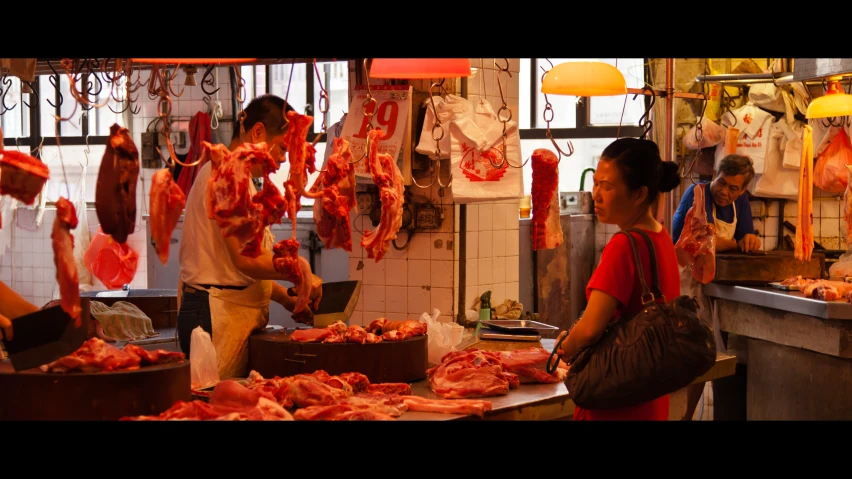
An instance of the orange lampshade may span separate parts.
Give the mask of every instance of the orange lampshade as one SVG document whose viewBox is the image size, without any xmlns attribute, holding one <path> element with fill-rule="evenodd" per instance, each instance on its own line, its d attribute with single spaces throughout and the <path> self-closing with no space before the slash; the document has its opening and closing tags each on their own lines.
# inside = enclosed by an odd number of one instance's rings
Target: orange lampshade
<svg viewBox="0 0 852 479">
<path fill-rule="evenodd" d="M 244 63 L 256 60 L 256 58 L 130 58 L 134 62 L 141 63 L 164 64 L 209 64 L 232 63 Z"/>
<path fill-rule="evenodd" d="M 471 75 L 470 60 L 465 58 L 374 58 L 370 70 L 370 77 L 375 78 L 404 79 L 432 79 L 466 77 Z"/>
<path fill-rule="evenodd" d="M 837 79 L 831 77 L 828 81 L 829 86 L 825 95 L 815 98 L 808 106 L 806 116 L 809 119 L 818 118 L 839 117 L 852 115 L 852 95 L 846 94 Z"/>
<path fill-rule="evenodd" d="M 580 97 L 587 96 L 607 96 L 627 94 L 626 82 L 622 73 L 615 67 L 607 63 L 599 62 L 584 61 L 582 62 L 567 62 L 557 65 L 546 73 L 542 82 L 541 92 L 546 94 L 571 95 Z"/>
</svg>

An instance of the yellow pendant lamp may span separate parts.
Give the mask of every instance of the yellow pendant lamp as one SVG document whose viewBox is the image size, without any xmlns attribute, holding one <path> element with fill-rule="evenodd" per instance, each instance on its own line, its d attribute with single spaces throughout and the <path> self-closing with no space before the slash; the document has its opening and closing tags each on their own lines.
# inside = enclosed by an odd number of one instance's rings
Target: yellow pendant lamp
<svg viewBox="0 0 852 479">
<path fill-rule="evenodd" d="M 430 79 L 466 77 L 471 75 L 471 68 L 469 59 L 465 58 L 374 58 L 370 68 L 370 77 L 375 78 L 400 79 Z"/>
<path fill-rule="evenodd" d="M 597 96 L 610 96 L 627 94 L 626 82 L 622 73 L 615 67 L 607 63 L 601 62 L 582 61 L 580 62 L 566 62 L 555 66 L 545 74 L 542 83 L 541 92 L 546 94 L 571 95 L 580 97 Z"/>
<path fill-rule="evenodd" d="M 828 80 L 828 89 L 826 94 L 811 101 L 807 109 L 806 118 L 810 119 L 815 118 L 840 117 L 852 115 L 852 95 L 846 94 L 840 84 L 840 77 L 833 77 Z"/>
</svg>

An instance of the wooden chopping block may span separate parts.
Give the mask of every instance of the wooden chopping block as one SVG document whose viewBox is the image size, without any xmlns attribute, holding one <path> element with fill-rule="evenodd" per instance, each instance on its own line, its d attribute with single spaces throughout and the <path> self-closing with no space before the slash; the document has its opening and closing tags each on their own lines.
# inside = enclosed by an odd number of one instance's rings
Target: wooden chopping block
<svg viewBox="0 0 852 479">
<path fill-rule="evenodd" d="M 713 282 L 725 284 L 763 284 L 782 281 L 787 278 L 799 275 L 807 279 L 817 279 L 822 278 L 825 267 L 825 256 L 821 253 L 813 253 L 810 261 L 804 262 L 797 260 L 791 251 L 771 251 L 764 254 L 724 253 L 716 255 L 716 272 Z"/>
</svg>

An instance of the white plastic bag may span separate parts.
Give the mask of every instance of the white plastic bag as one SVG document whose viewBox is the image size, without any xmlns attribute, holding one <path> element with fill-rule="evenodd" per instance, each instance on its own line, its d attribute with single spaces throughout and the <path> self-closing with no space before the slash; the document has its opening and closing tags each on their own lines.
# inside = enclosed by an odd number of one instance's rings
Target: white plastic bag
<svg viewBox="0 0 852 479">
<path fill-rule="evenodd" d="M 192 331 L 190 349 L 191 375 L 191 387 L 194 389 L 206 388 L 214 385 L 219 382 L 218 368 L 218 361 L 215 349 L 210 335 L 199 326 Z"/>
<path fill-rule="evenodd" d="M 438 319 L 440 313 L 438 309 L 433 309 L 433 315 L 424 312 L 419 319 L 427 323 L 428 346 L 428 361 L 431 365 L 440 363 L 441 358 L 448 353 L 456 350 L 456 346 L 461 343 L 464 327 L 454 322 L 441 323 Z"/>
</svg>

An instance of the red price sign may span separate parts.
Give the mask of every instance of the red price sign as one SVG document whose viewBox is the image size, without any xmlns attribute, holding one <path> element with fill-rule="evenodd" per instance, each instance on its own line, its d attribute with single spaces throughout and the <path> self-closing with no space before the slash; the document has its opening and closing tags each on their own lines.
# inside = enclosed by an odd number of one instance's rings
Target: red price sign
<svg viewBox="0 0 852 479">
<path fill-rule="evenodd" d="M 379 142 L 378 149 L 379 153 L 386 153 L 397 159 L 398 165 L 405 176 L 403 147 L 410 123 L 412 87 L 408 85 L 371 85 L 368 93 L 366 86 L 356 86 L 348 114 L 340 136 L 348 141 L 354 158 L 360 158 L 365 154 L 366 140 L 370 128 L 381 128 L 385 133 L 385 137 Z M 355 174 L 366 179 L 371 177 L 366 168 L 366 157 L 355 165 Z"/>
</svg>

